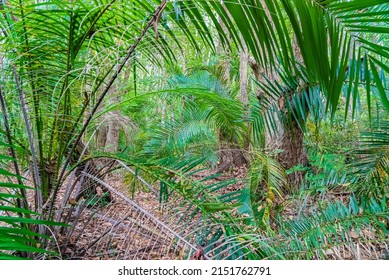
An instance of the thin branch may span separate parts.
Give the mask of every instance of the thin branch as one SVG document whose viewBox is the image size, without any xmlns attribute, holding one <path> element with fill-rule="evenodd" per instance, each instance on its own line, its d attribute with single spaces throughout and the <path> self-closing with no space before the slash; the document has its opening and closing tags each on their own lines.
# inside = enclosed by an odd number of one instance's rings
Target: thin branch
<svg viewBox="0 0 389 280">
<path fill-rule="evenodd" d="M 8 149 L 10 153 L 10 154 L 14 160 L 12 161 L 14 166 L 15 173 L 18 175 L 17 179 L 19 184 L 23 186 L 23 183 L 21 177 L 22 177 L 20 171 L 17 161 L 16 153 L 13 146 L 13 142 L 9 125 L 8 118 L 6 110 L 6 104 L 2 89 L 2 87 L 0 84 L 0 100 L 3 118 L 7 138 L 9 146 Z M 21 188 L 23 189 L 20 190 L 23 198 L 23 202 L 22 204 L 19 198 L 17 198 L 17 204 L 19 208 L 22 207 L 26 209 L 28 209 L 27 195 L 25 189 Z M 27 214 L 27 217 L 29 217 L 29 214 Z"/>
<path fill-rule="evenodd" d="M 32 125 L 29 118 L 28 111 L 28 107 L 25 98 L 25 93 L 24 93 L 20 83 L 18 74 L 15 66 L 12 65 L 14 73 L 14 77 L 20 101 L 23 118 L 25 125 L 31 151 L 32 162 L 33 166 L 33 177 L 35 182 L 36 188 L 36 204 L 38 214 L 42 214 L 43 196 L 42 198 L 41 180 L 39 170 L 39 165 L 38 165 L 36 148 L 34 140 Z"/>
</svg>

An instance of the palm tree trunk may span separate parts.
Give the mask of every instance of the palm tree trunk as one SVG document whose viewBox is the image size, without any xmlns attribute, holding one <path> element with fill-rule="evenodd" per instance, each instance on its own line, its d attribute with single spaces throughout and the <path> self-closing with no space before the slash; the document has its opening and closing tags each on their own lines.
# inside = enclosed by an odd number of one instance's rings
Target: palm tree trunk
<svg viewBox="0 0 389 280">
<path fill-rule="evenodd" d="M 287 115 L 284 98 L 283 97 L 278 100 L 273 100 L 274 103 L 283 117 L 282 123 L 278 122 L 278 117 L 274 115 L 273 117 L 276 123 L 277 130 L 270 134 L 269 130 L 265 130 L 265 150 L 273 152 L 274 151 L 280 151 L 276 157 L 277 161 L 280 163 L 284 170 L 287 170 L 299 165 L 302 167 L 306 167 L 309 163 L 307 153 L 304 144 L 304 134 L 299 125 L 298 121 L 293 118 L 290 120 L 286 117 Z M 305 172 L 303 171 L 297 171 L 287 176 L 287 180 L 289 187 L 289 191 L 298 188 L 302 182 Z M 250 58 L 249 64 L 257 80 L 259 81 L 263 80 L 262 76 L 264 71 L 254 59 Z M 257 95 L 260 103 L 264 98 L 264 93 L 258 90 Z M 268 78 L 274 81 L 278 79 L 274 73 L 273 76 Z"/>
<path fill-rule="evenodd" d="M 285 170 L 288 170 L 296 166 L 307 167 L 309 162 L 306 150 L 304 146 L 304 134 L 296 121 L 292 120 L 290 123 L 284 124 L 284 128 L 282 132 L 275 138 L 272 146 L 270 142 L 266 144 L 273 149 L 276 149 L 281 151 L 276 157 L 278 161 Z M 301 184 L 305 175 L 305 171 L 295 171 L 287 176 L 287 181 L 289 186 L 289 190 L 293 191 L 297 189 Z"/>
</svg>

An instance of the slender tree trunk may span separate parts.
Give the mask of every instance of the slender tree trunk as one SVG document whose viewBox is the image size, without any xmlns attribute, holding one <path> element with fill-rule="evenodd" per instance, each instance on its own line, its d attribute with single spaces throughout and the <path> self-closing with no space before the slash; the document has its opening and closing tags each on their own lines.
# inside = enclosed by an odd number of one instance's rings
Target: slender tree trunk
<svg viewBox="0 0 389 280">
<path fill-rule="evenodd" d="M 219 133 L 219 161 L 218 165 L 216 169 L 216 173 L 222 173 L 235 167 L 240 167 L 247 164 L 247 160 L 244 154 L 244 151 L 241 146 L 236 139 L 230 139 L 229 135 L 224 135 L 221 130 Z M 241 52 L 240 72 L 240 84 L 241 88 L 240 95 L 240 100 L 244 105 L 248 106 L 248 51 L 246 46 Z M 226 87 L 230 87 L 231 83 L 231 73 L 230 69 L 231 59 L 231 54 L 228 48 L 224 53 L 226 58 L 222 65 L 224 71 L 224 75 L 223 79 Z M 223 30 L 227 35 L 228 40 L 231 40 L 231 36 L 229 31 L 224 24 L 220 21 Z M 228 11 L 225 7 L 225 10 L 228 14 Z M 220 47 L 223 44 L 220 42 Z"/>
<path fill-rule="evenodd" d="M 243 42 L 243 48 L 240 53 L 240 100 L 244 106 L 248 106 L 249 101 L 248 92 L 248 75 L 249 57 L 247 45 Z"/>
<path fill-rule="evenodd" d="M 243 104 L 244 108 L 244 112 L 247 116 L 248 112 L 249 104 L 249 94 L 248 90 L 249 78 L 248 72 L 249 68 L 249 54 L 247 45 L 244 42 L 243 38 L 242 37 L 243 46 L 242 50 L 240 52 L 240 66 L 239 70 L 240 77 L 239 75 L 240 81 L 240 96 L 239 94 L 240 102 Z M 245 135 L 244 142 L 244 148 L 245 150 L 249 150 L 250 146 L 250 140 L 248 135 Z M 247 129 L 248 129 L 248 124 L 246 125 Z"/>
</svg>

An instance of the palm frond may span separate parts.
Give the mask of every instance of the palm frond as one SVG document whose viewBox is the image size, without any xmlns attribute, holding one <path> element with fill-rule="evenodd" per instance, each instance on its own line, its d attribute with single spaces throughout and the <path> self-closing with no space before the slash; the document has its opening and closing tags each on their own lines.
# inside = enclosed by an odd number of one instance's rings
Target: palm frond
<svg viewBox="0 0 389 280">
<path fill-rule="evenodd" d="M 361 136 L 361 143 L 360 147 L 352 152 L 358 160 L 350 165 L 350 173 L 355 177 L 356 188 L 360 194 L 364 194 L 364 196 L 378 198 L 384 196 L 389 191 L 387 187 L 388 183 L 389 168 L 388 163 L 388 151 L 389 136 L 387 132 L 388 122 L 386 121 L 381 121 L 380 123 L 375 125 L 372 131 L 363 133 Z"/>
<path fill-rule="evenodd" d="M 373 200 L 363 206 L 363 212 L 361 213 L 361 204 L 358 203 L 355 198 L 351 197 L 348 204 L 339 201 L 330 204 L 324 209 L 317 209 L 306 215 L 299 216 L 290 221 L 281 219 L 277 222 L 278 226 L 278 234 L 273 235 L 253 234 L 246 234 L 233 236 L 227 239 L 224 244 L 230 244 L 231 250 L 241 250 L 245 248 L 249 251 L 244 257 L 253 257 L 258 259 L 354 259 L 375 258 L 380 259 L 383 254 L 374 250 L 375 244 L 385 244 L 387 239 L 388 231 L 385 224 L 388 218 L 388 212 L 386 203 L 379 203 Z M 222 257 L 223 253 L 215 256 L 215 258 Z"/>
<path fill-rule="evenodd" d="M 54 256 L 57 254 L 50 249 L 45 249 L 45 244 L 50 241 L 51 237 L 37 233 L 33 227 L 59 225 L 59 223 L 55 223 L 48 220 L 42 220 L 41 215 L 33 211 L 29 210 L 28 205 L 19 203 L 21 201 L 27 201 L 26 190 L 34 189 L 23 184 L 12 182 L 15 180 L 21 182 L 25 179 L 20 176 L 0 167 L 0 174 L 2 181 L 0 184 L 0 259 L 7 259 L 34 258 L 40 255 L 49 255 Z M 16 162 L 16 159 L 6 156 L 0 155 L 0 162 L 11 160 Z M 0 148 L 3 149 L 4 147 L 1 143 Z M 6 177 L 9 181 L 8 184 L 5 180 Z"/>
</svg>

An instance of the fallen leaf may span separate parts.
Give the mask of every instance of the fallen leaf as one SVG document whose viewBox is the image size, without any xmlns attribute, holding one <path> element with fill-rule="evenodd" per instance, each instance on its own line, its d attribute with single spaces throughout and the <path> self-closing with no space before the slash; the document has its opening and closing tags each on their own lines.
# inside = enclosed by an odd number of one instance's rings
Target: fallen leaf
<svg viewBox="0 0 389 280">
<path fill-rule="evenodd" d="M 358 234 L 354 231 L 350 231 L 350 234 L 351 238 L 356 239 L 360 238 L 359 237 L 359 234 Z"/>
<path fill-rule="evenodd" d="M 100 197 L 104 196 L 102 195 L 104 194 L 102 189 L 100 188 L 102 187 L 97 187 L 96 190 L 97 195 Z"/>
<path fill-rule="evenodd" d="M 70 205 L 77 205 L 77 200 L 76 202 L 75 198 L 70 198 L 68 202 L 69 202 Z"/>
<path fill-rule="evenodd" d="M 325 252 L 326 255 L 333 255 L 334 253 L 335 252 L 331 249 L 327 249 Z"/>
<path fill-rule="evenodd" d="M 373 231 L 369 230 L 363 230 L 363 233 L 370 239 L 374 239 L 375 237 L 375 235 Z"/>
</svg>

